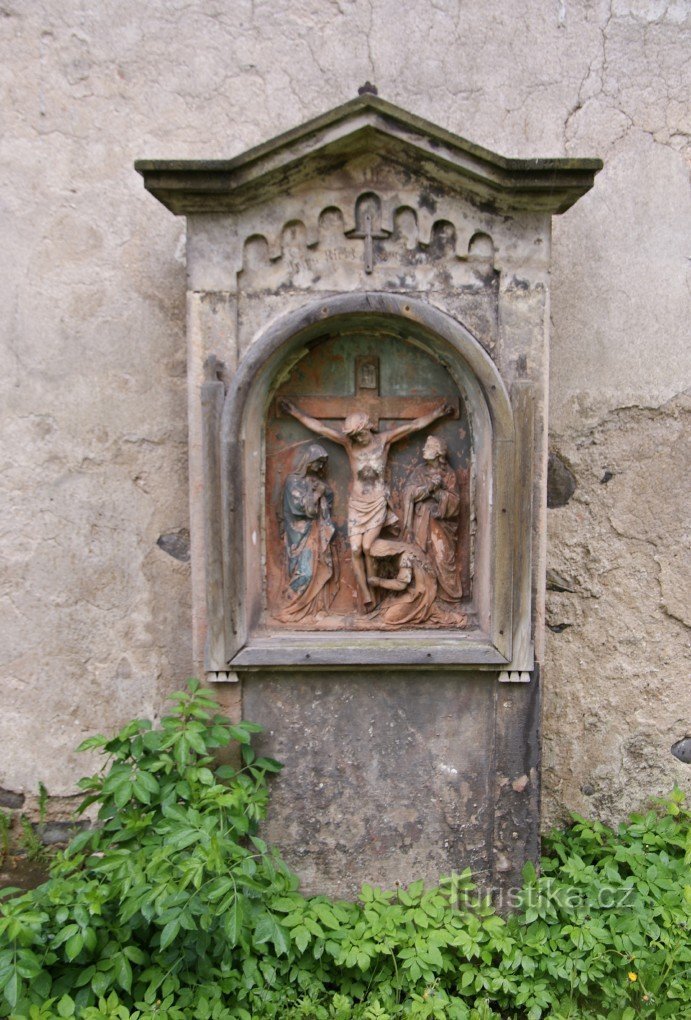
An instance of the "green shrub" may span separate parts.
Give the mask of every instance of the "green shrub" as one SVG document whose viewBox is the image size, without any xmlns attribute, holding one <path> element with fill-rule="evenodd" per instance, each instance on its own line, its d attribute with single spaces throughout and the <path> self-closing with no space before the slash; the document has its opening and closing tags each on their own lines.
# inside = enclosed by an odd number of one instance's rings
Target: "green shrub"
<svg viewBox="0 0 691 1020">
<path fill-rule="evenodd" d="M 517 913 L 504 921 L 474 888 L 469 872 L 443 879 L 438 888 L 426 889 L 420 881 L 391 893 L 363 885 L 359 904 L 300 895 L 297 879 L 256 834 L 267 808 L 267 777 L 281 768 L 273 759 L 255 757 L 249 738 L 260 728 L 247 722 L 235 725 L 217 714 L 214 699 L 193 682 L 188 692 L 174 695 L 175 708 L 156 730 L 146 721 L 134 721 L 112 739 L 100 736 L 85 741 L 81 749 L 101 749 L 108 758 L 103 772 L 80 782 L 86 796 L 81 809 L 98 803 L 100 826 L 77 836 L 53 865 L 51 879 L 33 892 L 7 897 L 0 914 L 0 1016 L 34 1020 L 60 1017 L 180 1020 L 266 1020 L 277 1017 L 323 1020 L 392 1020 L 396 1018 L 633 1020 L 638 1017 L 691 1018 L 688 865 L 691 858 L 689 814 L 678 791 L 666 803 L 615 831 L 579 818 L 568 832 L 551 836 L 539 878 L 528 864 Z M 239 744 L 239 766 L 217 765 L 213 754 L 234 740 Z"/>
</svg>

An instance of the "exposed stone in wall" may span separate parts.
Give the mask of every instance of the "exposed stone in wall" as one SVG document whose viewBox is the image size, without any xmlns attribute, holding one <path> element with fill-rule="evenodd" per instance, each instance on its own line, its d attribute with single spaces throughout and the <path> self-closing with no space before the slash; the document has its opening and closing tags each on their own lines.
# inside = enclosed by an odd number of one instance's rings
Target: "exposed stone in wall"
<svg viewBox="0 0 691 1020">
<path fill-rule="evenodd" d="M 671 752 L 678 760 L 686 764 L 691 764 L 691 735 L 683 738 L 672 745 Z"/>
<path fill-rule="evenodd" d="M 26 799 L 24 793 L 4 789 L 0 789 L 0 808 L 9 809 L 20 809 L 24 804 Z"/>
<path fill-rule="evenodd" d="M 548 461 L 547 492 L 547 507 L 551 508 L 563 506 L 568 503 L 576 489 L 576 480 L 571 470 L 558 453 L 550 451 Z"/>
<path fill-rule="evenodd" d="M 186 463 L 183 226 L 145 194 L 131 164 L 136 157 L 229 157 L 355 95 L 366 78 L 376 83 L 382 96 L 496 151 L 516 156 L 597 154 L 607 162 L 593 191 L 554 224 L 551 371 L 553 443 L 575 473 L 578 487 L 568 505 L 550 510 L 550 564 L 571 590 L 550 592 L 549 660 L 545 672 L 545 812 L 551 820 L 568 806 L 615 815 L 689 775 L 669 746 L 685 735 L 682 570 L 676 529 L 684 475 L 671 461 L 682 418 L 674 398 L 689 377 L 687 264 L 688 180 L 682 152 L 688 141 L 688 5 L 682 0 L 555 1 L 401 4 L 399 0 L 276 0 L 270 4 L 155 1 L 144 4 L 5 0 L 0 17 L 1 342 L 0 389 L 1 508 L 0 648 L 2 787 L 33 795 L 41 778 L 53 794 L 68 794 L 92 762 L 71 752 L 87 733 L 113 729 L 133 715 L 158 712 L 164 692 L 180 685 L 190 672 L 189 566 L 157 548 L 158 537 L 188 527 Z"/>
<path fill-rule="evenodd" d="M 64 845 L 78 832 L 90 826 L 93 822 L 95 811 L 93 807 L 87 810 L 80 818 L 76 818 L 74 813 L 82 800 L 82 795 L 67 797 L 50 795 L 50 791 L 46 790 L 26 795 L 6 790 L 0 790 L 0 809 L 3 813 L 7 827 L 7 835 L 11 852 L 26 853 L 27 847 L 27 832 L 32 830 L 37 840 L 47 846 Z"/>
<path fill-rule="evenodd" d="M 177 531 L 161 535 L 157 540 L 156 545 L 169 555 L 181 562 L 189 562 L 190 558 L 190 538 L 189 529 L 184 528 Z"/>
</svg>

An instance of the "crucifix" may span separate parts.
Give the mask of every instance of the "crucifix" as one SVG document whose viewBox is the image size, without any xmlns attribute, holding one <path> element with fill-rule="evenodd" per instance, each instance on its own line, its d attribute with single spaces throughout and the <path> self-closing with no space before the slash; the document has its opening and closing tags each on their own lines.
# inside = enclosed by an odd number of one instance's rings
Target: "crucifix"
<svg viewBox="0 0 691 1020">
<path fill-rule="evenodd" d="M 411 396 L 403 397 L 380 395 L 380 368 L 378 355 L 367 355 L 355 357 L 353 396 L 300 396 L 283 398 L 292 401 L 297 401 L 302 412 L 310 417 L 332 421 L 344 420 L 355 411 L 366 413 L 376 431 L 381 420 L 394 421 L 412 420 L 426 415 L 438 407 L 440 398 Z M 458 399 L 450 401 L 454 408 L 453 418 L 459 418 Z M 277 401 L 277 417 L 282 415 L 281 401 Z"/>
<path fill-rule="evenodd" d="M 290 415 L 311 431 L 341 446 L 347 454 L 351 471 L 348 500 L 347 528 L 358 595 L 359 613 L 369 613 L 376 604 L 367 579 L 376 575 L 376 565 L 371 554 L 372 546 L 384 527 L 395 524 L 398 519 L 390 503 L 390 494 L 386 484 L 386 469 L 390 447 L 397 442 L 427 427 L 444 416 L 458 417 L 458 400 L 454 403 L 441 398 L 399 397 L 382 397 L 379 393 L 379 359 L 375 355 L 355 358 L 355 394 L 347 397 L 298 397 L 299 404 L 289 397 L 281 397 L 278 402 L 278 411 Z M 379 432 L 379 423 L 382 418 L 403 423 Z M 335 429 L 326 422 L 343 419 L 342 429 Z"/>
</svg>

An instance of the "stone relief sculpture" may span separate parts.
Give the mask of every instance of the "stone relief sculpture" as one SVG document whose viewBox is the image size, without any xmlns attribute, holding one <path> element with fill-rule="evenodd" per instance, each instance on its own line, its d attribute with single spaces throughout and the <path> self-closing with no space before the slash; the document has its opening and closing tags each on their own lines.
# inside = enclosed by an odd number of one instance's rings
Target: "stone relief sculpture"
<svg viewBox="0 0 691 1020">
<path fill-rule="evenodd" d="M 384 570 L 384 563 L 393 568 L 388 570 L 386 576 L 375 574 L 368 578 L 370 585 L 387 593 L 396 593 L 386 597 L 377 613 L 379 625 L 387 629 L 391 629 L 433 624 L 441 626 L 462 626 L 466 621 L 466 615 L 452 614 L 439 605 L 437 600 L 439 587 L 434 566 L 430 556 L 414 543 L 387 539 L 377 539 L 372 545 L 371 556 L 380 569 Z"/>
<path fill-rule="evenodd" d="M 405 488 L 403 496 L 404 516 L 403 530 L 406 541 L 413 542 L 429 556 L 439 587 L 439 597 L 447 601 L 456 601 L 461 599 L 463 593 L 457 558 L 459 515 L 461 496 L 458 478 L 448 461 L 448 447 L 443 440 L 435 436 L 429 436 L 426 441 L 422 453 L 423 463 L 416 468 Z"/>
<path fill-rule="evenodd" d="M 393 444 L 427 427 L 439 419 L 455 412 L 455 407 L 442 399 L 433 410 L 394 428 L 378 432 L 367 411 L 355 409 L 345 417 L 342 432 L 328 426 L 320 420 L 303 413 L 293 401 L 284 399 L 280 403 L 281 410 L 291 415 L 308 429 L 342 446 L 348 457 L 350 468 L 347 519 L 347 529 L 358 596 L 358 610 L 361 614 L 371 612 L 376 605 L 368 579 L 377 576 L 376 563 L 371 550 L 383 528 L 398 523 L 398 518 L 391 506 L 391 498 L 385 479 L 389 450 Z"/>
<path fill-rule="evenodd" d="M 331 517 L 333 493 L 324 479 L 328 458 L 327 450 L 317 444 L 311 444 L 299 457 L 293 472 L 288 475 L 283 489 L 282 504 L 279 514 L 285 544 L 288 605 L 277 616 L 284 622 L 295 622 L 328 610 L 333 596 L 330 585 L 337 580 L 337 561 L 332 546 L 335 529 Z"/>
<path fill-rule="evenodd" d="M 370 558 L 379 568 L 382 561 L 387 560 L 394 565 L 395 572 L 393 577 L 381 576 L 377 573 L 368 575 L 368 583 L 372 587 L 399 594 L 384 602 L 378 613 L 380 624 L 387 628 L 409 627 L 428 622 L 435 611 L 434 605 L 437 594 L 437 581 L 430 558 L 415 544 L 396 540 L 378 539 L 371 545 Z M 443 622 L 439 616 L 435 622 Z"/>
</svg>

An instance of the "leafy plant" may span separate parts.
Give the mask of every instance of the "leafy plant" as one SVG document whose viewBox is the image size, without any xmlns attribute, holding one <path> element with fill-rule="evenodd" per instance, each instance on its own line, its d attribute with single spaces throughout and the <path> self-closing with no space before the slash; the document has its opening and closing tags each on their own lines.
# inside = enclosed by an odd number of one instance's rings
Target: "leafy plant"
<svg viewBox="0 0 691 1020">
<path fill-rule="evenodd" d="M 12 822 L 11 817 L 7 812 L 0 810 L 0 867 L 9 855 L 10 835 Z"/>
<path fill-rule="evenodd" d="M 47 814 L 47 807 L 49 795 L 47 789 L 43 783 L 39 781 L 38 796 L 38 810 L 39 818 L 38 823 L 35 827 L 23 813 L 19 818 L 20 830 L 18 841 L 19 848 L 29 861 L 46 864 L 51 854 L 42 841 Z"/>
<path fill-rule="evenodd" d="M 40 835 L 26 816 L 22 814 L 19 819 L 20 823 L 21 832 L 18 840 L 20 848 L 29 860 L 35 862 L 45 862 L 48 858 L 48 853 L 46 848 L 43 844 Z"/>
<path fill-rule="evenodd" d="M 79 784 L 86 795 L 80 810 L 98 804 L 98 827 L 79 834 L 53 864 L 51 880 L 31 893 L 7 897 L 0 914 L 0 1016 L 36 1020 L 58 1017 L 181 1020 L 267 1020 L 272 1017 L 319 1020 L 396 1020 L 403 1017 L 461 1020 L 568 1020 L 632 1020 L 639 1017 L 691 1017 L 689 924 L 689 814 L 678 791 L 668 802 L 615 831 L 579 818 L 567 833 L 552 835 L 540 877 L 527 865 L 519 912 L 505 921 L 475 889 L 469 871 L 443 879 L 438 888 L 426 889 L 421 881 L 391 892 L 364 885 L 358 904 L 300 895 L 296 879 L 257 833 L 268 803 L 267 778 L 281 768 L 273 759 L 256 757 L 249 741 L 259 727 L 246 722 L 235 725 L 217 713 L 214 699 L 195 682 L 173 697 L 174 709 L 155 730 L 148 721 L 134 720 L 115 737 L 93 736 L 81 748 L 101 750 L 107 758 L 103 771 Z M 238 766 L 217 764 L 214 754 L 234 740 L 240 745 Z"/>
<path fill-rule="evenodd" d="M 550 854 L 542 863 L 542 875 L 538 878 L 530 864 L 524 870 L 523 915 L 511 923 L 513 928 L 520 922 L 523 940 L 529 945 L 540 943 L 541 952 L 532 954 L 535 982 L 568 985 L 566 1016 L 579 1017 L 578 1005 L 596 996 L 605 1017 L 691 1017 L 691 943 L 688 936 L 691 917 L 691 836 L 690 815 L 681 792 L 677 790 L 646 814 L 636 814 L 616 832 L 601 823 L 574 816 L 575 824 L 565 833 L 553 833 L 548 843 Z"/>
<path fill-rule="evenodd" d="M 47 814 L 47 807 L 49 795 L 46 787 L 43 782 L 39 782 L 38 806 L 39 814 L 39 824 L 41 827 L 45 825 Z"/>
</svg>

